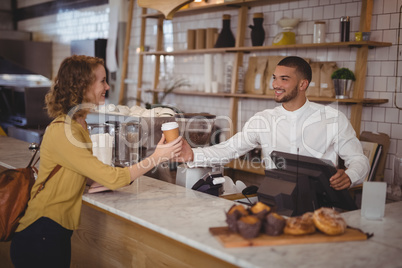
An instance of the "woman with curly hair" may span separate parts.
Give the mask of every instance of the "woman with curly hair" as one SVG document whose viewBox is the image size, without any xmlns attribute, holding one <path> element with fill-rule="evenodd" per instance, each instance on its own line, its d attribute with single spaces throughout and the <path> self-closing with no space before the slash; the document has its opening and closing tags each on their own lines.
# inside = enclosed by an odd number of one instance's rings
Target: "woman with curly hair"
<svg viewBox="0 0 402 268">
<path fill-rule="evenodd" d="M 152 155 L 138 163 L 124 168 L 110 166 L 102 163 L 92 153 L 92 144 L 85 120 L 91 106 L 105 104 L 105 94 L 110 88 L 106 81 L 106 74 L 103 60 L 95 57 L 81 56 L 74 55 L 65 59 L 61 64 L 52 88 L 46 96 L 46 107 L 49 115 L 55 119 L 46 129 L 41 146 L 39 171 L 37 179 L 31 191 L 31 197 L 25 214 L 21 219 L 15 234 L 12 240 L 10 253 L 13 264 L 17 267 L 70 267 L 71 251 L 71 237 L 73 230 L 78 228 L 82 203 L 82 197 L 86 184 L 87 177 L 113 190 L 128 185 L 138 177 L 144 174 L 160 163 L 179 156 L 182 145 L 181 137 L 165 145 L 165 139 L 163 135 Z M 58 165 L 62 166 L 46 184 L 42 191 L 33 198 L 34 194 L 52 171 Z"/>
</svg>

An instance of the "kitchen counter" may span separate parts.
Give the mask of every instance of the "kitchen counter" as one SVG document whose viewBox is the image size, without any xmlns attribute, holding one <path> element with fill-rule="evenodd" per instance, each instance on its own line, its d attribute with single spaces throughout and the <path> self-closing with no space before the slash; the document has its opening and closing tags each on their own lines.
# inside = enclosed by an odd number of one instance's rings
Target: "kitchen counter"
<svg viewBox="0 0 402 268">
<path fill-rule="evenodd" d="M 29 150 L 29 143 L 24 141 L 19 140 L 11 137 L 0 136 L 0 165 L 7 168 L 18 167 L 26 167 L 29 163 L 33 153 Z"/>
<path fill-rule="evenodd" d="M 361 217 L 359 210 L 342 214 L 348 224 L 369 233 L 374 233 L 373 237 L 365 241 L 327 243 L 239 248 L 224 248 L 209 232 L 210 227 L 225 226 L 225 212 L 234 202 L 191 190 L 183 187 L 142 176 L 131 185 L 111 192 L 84 195 L 81 227 L 73 234 L 72 244 L 72 267 L 91 267 L 90 264 L 96 264 L 100 267 L 127 267 L 127 262 L 133 266 L 159 266 L 179 263 L 183 266 L 201 267 L 207 265 L 226 267 L 234 266 L 245 267 L 397 267 L 402 264 L 402 202 L 386 204 L 385 215 L 383 221 L 370 221 Z M 13 148 L 19 151 L 29 144 L 10 138 L 0 137 L 0 162 L 15 166 L 26 165 L 30 155 L 29 151 L 19 158 Z M 175 262 L 171 259 L 180 259 L 180 262 Z M 5 155 L 15 156 L 8 159 Z M 4 256 L 2 251 L 0 258 Z M 4 251 L 3 245 L 0 250 Z"/>
<path fill-rule="evenodd" d="M 209 232 L 209 227 L 226 226 L 224 212 L 231 206 L 233 202 L 146 177 L 141 177 L 130 186 L 113 192 L 96 194 L 85 194 L 82 200 L 102 210 L 143 226 L 163 235 L 232 264 L 242 267 L 363 267 L 395 267 L 401 264 L 402 258 L 402 229 L 400 223 L 402 219 L 402 202 L 387 204 L 385 214 L 385 218 L 381 221 L 368 221 L 360 216 L 360 211 L 355 211 L 342 214 L 349 225 L 361 229 L 365 232 L 374 233 L 373 237 L 366 241 L 294 245 L 288 246 L 271 246 L 240 248 L 224 248 Z"/>
</svg>

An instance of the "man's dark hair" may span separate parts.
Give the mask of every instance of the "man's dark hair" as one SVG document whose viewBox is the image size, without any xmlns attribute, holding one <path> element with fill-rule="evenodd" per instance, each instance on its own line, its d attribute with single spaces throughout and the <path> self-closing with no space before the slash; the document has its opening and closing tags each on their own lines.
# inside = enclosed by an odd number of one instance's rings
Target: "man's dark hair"
<svg viewBox="0 0 402 268">
<path fill-rule="evenodd" d="M 290 56 L 281 60 L 278 64 L 278 66 L 283 66 L 287 67 L 296 68 L 296 72 L 297 72 L 301 75 L 303 79 L 307 79 L 310 84 L 312 77 L 312 73 L 311 66 L 302 58 L 295 56 Z"/>
</svg>

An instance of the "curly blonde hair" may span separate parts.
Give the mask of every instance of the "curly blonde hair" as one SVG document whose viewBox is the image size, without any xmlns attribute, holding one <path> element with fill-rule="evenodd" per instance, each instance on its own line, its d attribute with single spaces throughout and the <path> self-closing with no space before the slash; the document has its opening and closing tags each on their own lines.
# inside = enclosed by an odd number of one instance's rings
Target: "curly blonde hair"
<svg viewBox="0 0 402 268">
<path fill-rule="evenodd" d="M 54 80 L 54 83 L 51 89 L 47 94 L 45 98 L 46 107 L 48 115 L 53 118 L 64 114 L 68 114 L 73 109 L 77 110 L 74 114 L 74 119 L 87 113 L 85 110 L 80 110 L 76 107 L 86 101 L 85 98 L 86 93 L 89 88 L 94 82 L 96 77 L 95 76 L 94 70 L 100 65 L 104 66 L 104 60 L 100 58 L 81 55 L 74 55 L 63 60 L 58 71 L 57 75 Z"/>
</svg>

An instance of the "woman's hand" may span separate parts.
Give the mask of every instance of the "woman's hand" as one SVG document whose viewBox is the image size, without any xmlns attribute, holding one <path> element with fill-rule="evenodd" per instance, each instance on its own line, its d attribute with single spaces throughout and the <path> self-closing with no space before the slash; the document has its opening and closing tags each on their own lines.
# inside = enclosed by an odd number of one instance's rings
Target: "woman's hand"
<svg viewBox="0 0 402 268">
<path fill-rule="evenodd" d="M 163 133 L 162 136 L 154 152 L 150 157 L 154 160 L 156 165 L 169 160 L 173 158 L 177 158 L 180 154 L 182 148 L 183 142 L 183 140 L 181 136 L 180 136 L 171 142 L 167 143 L 165 143 L 165 137 Z"/>
<path fill-rule="evenodd" d="M 130 171 L 131 182 L 135 180 L 138 177 L 144 174 L 153 168 L 161 163 L 177 157 L 179 156 L 181 151 L 183 142 L 181 137 L 176 138 L 174 141 L 165 144 L 165 138 L 162 133 L 162 137 L 159 142 L 155 150 L 152 155 L 146 158 L 140 162 L 131 166 L 129 169 Z"/>
</svg>

